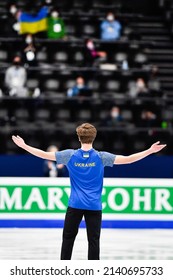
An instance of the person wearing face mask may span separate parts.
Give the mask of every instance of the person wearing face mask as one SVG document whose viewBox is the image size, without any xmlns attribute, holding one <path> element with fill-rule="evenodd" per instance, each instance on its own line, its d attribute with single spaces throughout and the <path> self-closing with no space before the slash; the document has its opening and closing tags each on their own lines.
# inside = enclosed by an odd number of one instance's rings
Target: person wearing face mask
<svg viewBox="0 0 173 280">
<path fill-rule="evenodd" d="M 121 34 L 122 25 L 121 24 L 117 19 L 116 21 L 114 14 L 111 12 L 110 11 L 107 15 L 106 20 L 104 20 L 101 24 L 101 39 L 104 40 L 118 40 L 120 38 Z"/>
<path fill-rule="evenodd" d="M 134 98 L 138 96 L 145 96 L 149 93 L 149 89 L 148 89 L 146 84 L 143 78 L 139 78 L 135 81 L 130 81 L 128 85 L 128 90 L 127 94 L 132 98 Z"/>
<path fill-rule="evenodd" d="M 27 97 L 28 95 L 28 91 L 25 87 L 27 76 L 26 70 L 21 64 L 21 57 L 17 55 L 16 55 L 13 60 L 13 65 L 8 68 L 5 73 L 5 85 L 7 89 L 10 96 Z"/>
<path fill-rule="evenodd" d="M 3 27 L 5 32 L 4 34 L 5 34 L 9 37 L 17 37 L 19 34 L 20 28 L 19 17 L 21 13 L 21 12 L 17 7 L 15 4 L 11 4 L 9 7 L 8 12 L 8 23 L 7 25 Z"/>
<path fill-rule="evenodd" d="M 136 91 L 138 96 L 147 96 L 145 95 L 149 93 L 149 91 L 145 82 L 143 78 L 138 78 L 136 82 Z"/>
<path fill-rule="evenodd" d="M 28 46 L 29 45 L 33 43 L 33 38 L 32 34 L 27 34 L 27 36 L 25 38 L 25 42 Z"/>
<path fill-rule="evenodd" d="M 17 8 L 15 4 L 12 4 L 9 9 L 10 14 L 14 15 L 17 11 Z"/>
<path fill-rule="evenodd" d="M 82 93 L 88 93 L 88 96 L 91 92 L 91 91 L 85 83 L 85 81 L 82 77 L 78 77 L 76 80 L 76 84 L 71 88 L 68 89 L 67 94 L 68 97 L 72 97 L 80 95 L 82 95 Z"/>
<path fill-rule="evenodd" d="M 48 38 L 53 39 L 61 39 L 65 37 L 65 27 L 63 19 L 60 16 L 58 10 L 54 8 L 51 12 L 49 17 L 48 18 L 48 25 L 47 34 Z"/>
<path fill-rule="evenodd" d="M 123 119 L 120 112 L 120 108 L 117 106 L 113 106 L 110 111 L 109 114 L 110 115 L 106 118 L 105 125 L 108 126 L 118 126 L 122 124 L 123 120 Z"/>
<path fill-rule="evenodd" d="M 45 0 L 45 5 L 50 6 L 52 5 L 52 0 Z"/>
<path fill-rule="evenodd" d="M 33 34 L 27 34 L 25 38 L 24 48 L 23 50 L 25 59 L 25 63 L 26 63 L 30 66 L 37 66 L 37 63 L 35 58 L 36 56 L 36 49 L 33 36 L 31 35 Z"/>
<path fill-rule="evenodd" d="M 98 60 L 103 60 L 106 56 L 107 55 L 106 52 L 102 51 L 100 51 L 96 50 L 94 43 L 92 39 L 86 39 L 85 42 L 84 55 L 85 61 L 85 65 L 88 66 L 92 66 L 94 63 L 100 61 Z"/>
</svg>

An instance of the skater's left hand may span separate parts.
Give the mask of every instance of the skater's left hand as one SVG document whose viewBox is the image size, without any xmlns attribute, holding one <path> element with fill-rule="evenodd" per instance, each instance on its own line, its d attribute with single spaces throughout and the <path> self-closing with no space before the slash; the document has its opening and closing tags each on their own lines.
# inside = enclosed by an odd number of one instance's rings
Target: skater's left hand
<svg viewBox="0 0 173 280">
<path fill-rule="evenodd" d="M 160 141 L 157 141 L 157 142 L 153 144 L 150 148 L 151 152 L 154 153 L 161 151 L 162 149 L 166 147 L 166 144 L 160 144 Z"/>
</svg>

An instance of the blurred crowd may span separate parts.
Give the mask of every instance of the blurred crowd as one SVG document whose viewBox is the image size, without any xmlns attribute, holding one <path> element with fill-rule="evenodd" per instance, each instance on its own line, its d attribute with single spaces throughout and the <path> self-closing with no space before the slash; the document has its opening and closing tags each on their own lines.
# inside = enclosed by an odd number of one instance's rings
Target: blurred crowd
<svg viewBox="0 0 173 280">
<path fill-rule="evenodd" d="M 68 35 L 66 29 L 66 24 L 62 18 L 60 9 L 58 7 L 54 6 L 51 0 L 44 0 L 42 7 L 37 8 L 32 3 L 23 10 L 19 9 L 15 2 L 9 5 L 8 10 L 9 23 L 7 33 L 8 31 L 9 37 L 14 36 L 22 38 L 23 43 L 20 49 L 17 53 L 14 53 L 12 64 L 6 71 L 4 84 L 5 90 L 1 89 L 1 97 L 3 94 L 11 96 L 26 97 L 30 96 L 37 97 L 42 93 L 38 87 L 33 92 L 29 92 L 26 87 L 27 79 L 27 71 L 28 67 L 38 66 L 37 63 L 36 56 L 41 47 L 35 38 L 47 38 L 53 40 L 61 40 L 68 40 Z M 84 67 L 99 67 L 108 70 L 117 69 L 117 65 L 113 65 L 113 63 L 109 61 L 109 55 L 108 51 L 102 50 L 96 46 L 94 38 L 87 38 L 84 40 L 83 59 L 85 63 Z M 138 96 L 147 96 L 151 93 L 160 93 L 160 84 L 157 75 L 159 70 L 157 66 L 152 66 L 150 78 L 147 85 L 142 77 L 140 77 L 135 81 L 130 81 L 126 90 L 129 97 L 134 98 Z M 113 12 L 108 12 L 100 23 L 100 40 L 108 42 L 121 40 L 121 36 L 123 27 L 121 23 Z M 72 89 L 68 89 L 67 94 L 68 97 L 79 96 L 77 95 L 83 91 L 86 96 L 87 90 L 79 90 L 77 85 Z M 129 71 L 130 67 L 130 63 L 126 57 L 121 58 L 121 66 L 118 65 L 122 71 Z M 88 87 L 85 84 L 85 89 Z"/>
<path fill-rule="evenodd" d="M 93 97 L 95 93 L 109 96 L 108 91 L 115 93 L 120 92 L 130 100 L 135 100 L 139 97 L 149 98 L 153 96 L 162 96 L 161 84 L 158 77 L 159 69 L 157 65 L 145 63 L 145 69 L 141 66 L 144 60 L 143 56 L 137 53 L 136 60 L 136 67 L 143 70 L 147 69 L 147 78 L 145 79 L 140 73 L 133 76 L 130 73 L 134 66 L 131 62 L 131 57 L 127 50 L 118 50 L 114 50 L 114 43 L 124 42 L 123 29 L 127 27 L 125 22 L 121 22 L 114 9 L 104 13 L 104 16 L 97 21 L 99 33 L 97 39 L 93 35 L 75 39 L 82 39 L 82 46 L 81 50 L 82 54 L 81 61 L 78 65 L 61 65 L 61 60 L 59 63 L 63 70 L 68 72 L 69 68 L 74 66 L 79 69 L 69 78 L 69 82 L 63 89 L 63 93 L 72 108 L 73 114 L 77 120 L 76 100 L 79 101 L 86 97 L 88 98 Z M 0 91 L 0 97 L 6 96 L 17 98 L 26 98 L 30 97 L 38 100 L 43 93 L 40 86 L 33 86 L 31 91 L 27 86 L 28 78 L 28 73 L 30 69 L 41 71 L 41 67 L 37 60 L 37 54 L 41 51 L 47 51 L 44 45 L 45 42 L 53 42 L 57 50 L 62 42 L 71 42 L 71 38 L 68 33 L 66 17 L 59 7 L 51 0 L 43 0 L 41 6 L 36 5 L 29 0 L 26 6 L 18 7 L 17 2 L 10 1 L 8 8 L 8 26 L 5 27 L 8 36 L 16 39 L 20 38 L 20 48 L 10 55 L 12 56 L 11 65 L 5 66 L 3 85 Z M 147 104 L 140 108 L 139 112 L 125 112 L 121 107 L 116 105 L 116 97 L 111 105 L 109 104 L 105 113 L 99 120 L 99 126 L 115 128 L 124 128 L 130 123 L 137 127 L 143 128 L 162 127 L 163 125 L 159 112 Z M 49 162 L 45 162 L 44 168 L 45 172 L 45 176 L 61 176 L 63 173 L 63 166 L 56 166 Z M 93 76 L 89 78 L 85 76 L 85 72 L 80 71 L 81 68 L 93 70 Z M 114 72 L 121 72 L 122 80 L 114 79 Z M 98 84 L 104 87 L 100 92 L 93 87 Z M 49 70 L 52 66 L 56 68 L 56 64 L 52 65 L 49 62 L 46 66 Z M 108 45 L 112 46 L 112 51 L 110 56 L 110 49 L 105 47 Z M 95 70 L 101 73 L 98 80 Z M 51 146 L 49 150 L 57 150 L 57 147 Z M 106 72 L 102 80 L 102 72 Z M 113 75 L 108 76 L 106 70 Z M 106 75 L 111 78 L 106 80 Z M 10 118 L 16 117 L 11 114 Z M 112 53 L 115 59 L 112 59 Z M 73 122 L 73 116 L 70 121 Z"/>
<path fill-rule="evenodd" d="M 58 7 L 54 6 L 51 0 L 45 0 L 42 6 L 38 8 L 31 4 L 26 6 L 26 10 L 19 9 L 15 2 L 10 4 L 8 8 L 8 15 L 9 23 L 7 31 L 9 37 L 21 37 L 23 41 L 21 49 L 15 54 L 11 66 L 6 71 L 4 84 L 5 90 L 1 90 L 1 97 L 3 94 L 11 96 L 26 97 L 30 96 L 37 97 L 40 95 L 40 89 L 36 88 L 31 94 L 26 88 L 27 76 L 27 68 L 31 66 L 37 66 L 36 55 L 40 47 L 34 38 L 42 38 L 67 40 L 68 36 L 66 29 L 65 23 L 61 15 L 61 12 Z M 121 35 L 122 26 L 116 17 L 113 12 L 108 12 L 105 18 L 100 24 L 100 39 L 104 41 L 115 41 L 120 39 Z M 100 50 L 98 50 L 92 38 L 87 38 L 84 42 L 84 49 L 83 53 L 86 64 L 85 67 L 93 67 L 97 66 L 103 62 L 107 61 L 107 52 Z M 79 92 L 78 85 L 72 89 L 69 89 L 67 93 L 67 97 L 76 96 Z M 123 61 L 123 69 L 128 69 L 127 61 Z"/>
</svg>

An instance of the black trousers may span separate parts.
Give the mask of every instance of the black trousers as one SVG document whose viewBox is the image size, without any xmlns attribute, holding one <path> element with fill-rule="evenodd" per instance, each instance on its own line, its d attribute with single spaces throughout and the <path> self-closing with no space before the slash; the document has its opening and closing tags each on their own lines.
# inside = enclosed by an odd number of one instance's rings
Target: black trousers
<svg viewBox="0 0 173 280">
<path fill-rule="evenodd" d="M 71 259 L 74 242 L 77 235 L 80 223 L 84 215 L 86 226 L 87 231 L 88 247 L 88 260 L 99 260 L 100 248 L 100 237 L 101 225 L 102 211 L 76 209 L 77 208 L 68 207 L 65 218 L 65 222 L 63 232 L 63 238 L 61 252 L 61 260 L 69 260 Z"/>
</svg>

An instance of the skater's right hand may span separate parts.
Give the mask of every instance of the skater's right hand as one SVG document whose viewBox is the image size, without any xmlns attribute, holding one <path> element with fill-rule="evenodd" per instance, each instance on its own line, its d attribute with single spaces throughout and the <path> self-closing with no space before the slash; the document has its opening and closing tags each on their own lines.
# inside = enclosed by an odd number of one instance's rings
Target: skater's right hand
<svg viewBox="0 0 173 280">
<path fill-rule="evenodd" d="M 16 136 L 13 135 L 12 138 L 13 142 L 18 146 L 22 148 L 25 146 L 25 143 L 23 139 L 19 136 L 18 135 Z"/>
</svg>

